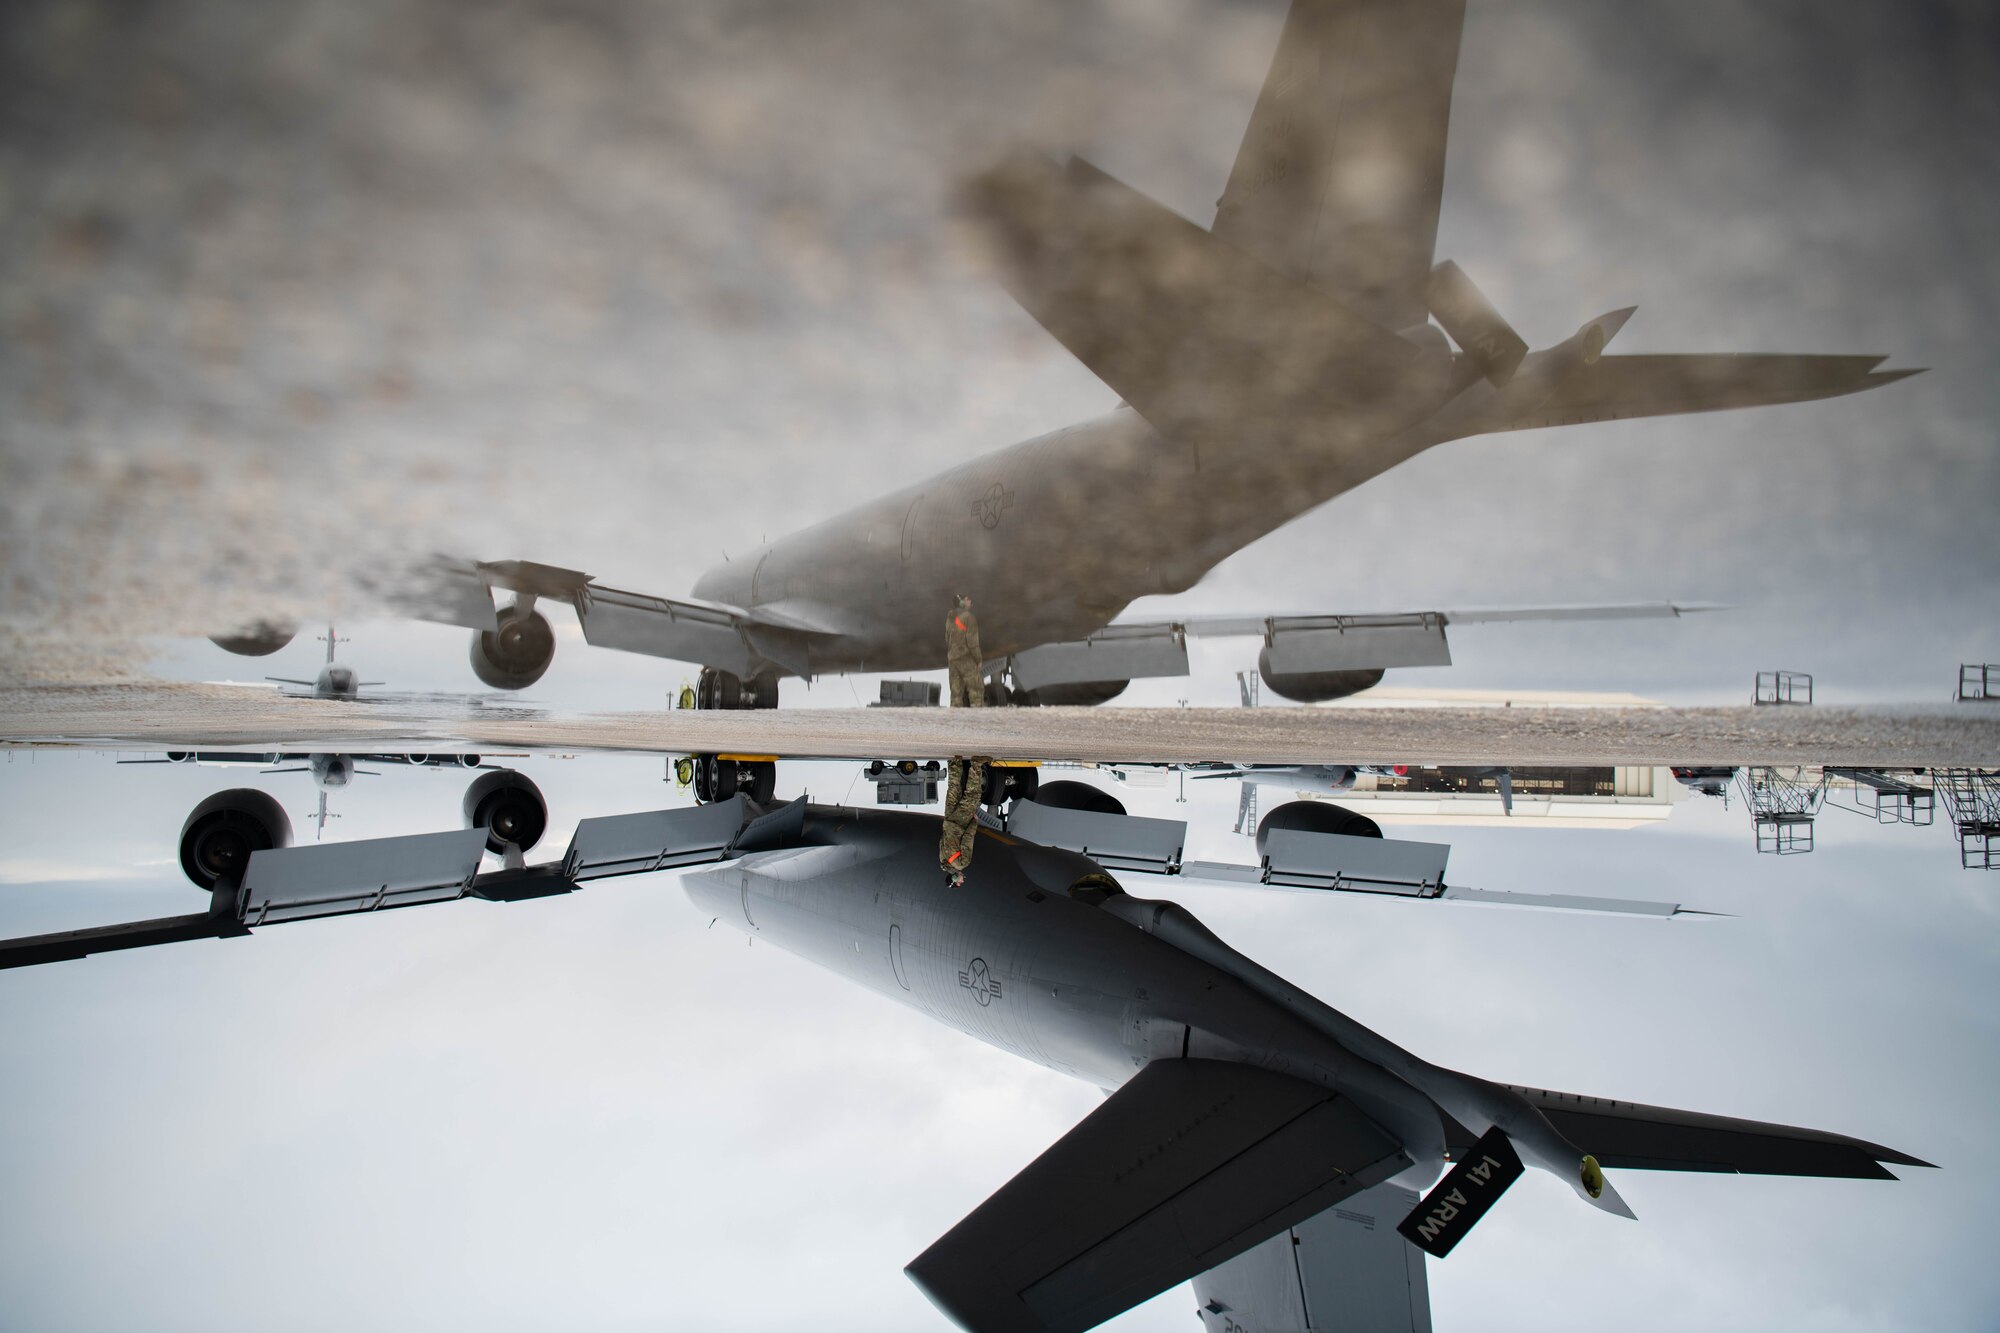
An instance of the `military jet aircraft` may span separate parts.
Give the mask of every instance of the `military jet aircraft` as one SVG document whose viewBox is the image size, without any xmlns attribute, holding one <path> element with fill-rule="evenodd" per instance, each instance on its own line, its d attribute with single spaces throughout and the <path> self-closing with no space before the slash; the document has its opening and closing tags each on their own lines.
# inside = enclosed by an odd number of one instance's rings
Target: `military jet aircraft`
<svg viewBox="0 0 2000 1333">
<path fill-rule="evenodd" d="M 1444 1257 L 1528 1166 L 1551 1172 L 1594 1208 L 1631 1218 L 1607 1167 L 1893 1179 L 1883 1164 L 1928 1165 L 1904 1153 L 1836 1134 L 1515 1086 L 1433 1065 L 1237 953 L 1179 904 L 1129 895 L 1115 874 L 1186 873 L 1299 887 L 1398 893 L 1415 902 L 1452 897 L 1441 880 L 1401 884 L 1348 873 L 1375 840 L 1315 831 L 1313 803 L 1273 810 L 1260 831 L 1258 866 L 1185 864 L 1169 822 L 1028 801 L 981 829 L 966 884 L 951 889 L 936 868 L 940 820 L 933 816 L 733 797 L 713 804 L 582 820 L 560 861 L 529 867 L 523 859 L 547 825 L 546 805 L 520 773 L 487 773 L 465 794 L 466 830 L 291 849 L 283 811 L 260 791 L 222 792 L 197 806 L 182 830 L 181 864 L 211 905 L 189 916 L 0 942 L 0 967 L 46 963 L 143 945 L 248 933 L 267 924 L 469 898 L 508 903 L 569 893 L 603 877 L 677 868 L 696 908 L 983 1041 L 1108 1090 L 1105 1103 L 909 1264 L 907 1272 L 940 1308 L 968 1329 L 1006 1333 L 1087 1329 L 1190 1277 L 1207 1329 L 1430 1328 L 1424 1253 Z M 485 853 L 501 853 L 506 869 L 481 872 Z"/>
<path fill-rule="evenodd" d="M 1014 703 L 1097 703 L 1116 695 L 1131 678 L 1186 674 L 1189 635 L 1258 636 L 1262 679 L 1289 700 L 1326 701 L 1369 687 L 1390 667 L 1448 664 L 1447 627 L 1487 619 L 1679 614 L 1677 604 L 1370 615 L 1241 615 L 1133 623 L 1117 619 L 1136 598 L 1187 591 L 1223 558 L 1434 445 L 1486 433 L 1807 401 L 1878 387 L 1917 372 L 1876 369 L 1883 357 L 1761 354 L 1607 355 L 1631 308 L 1589 318 L 1561 342 L 1534 351 L 1453 262 L 1433 263 L 1464 0 L 1296 0 L 1211 226 L 1205 230 L 1085 161 L 1014 157 L 967 184 L 964 207 L 991 238 L 1006 283 L 1023 306 L 1124 401 L 1110 414 L 993 452 L 715 566 L 678 600 L 607 587 L 582 572 L 523 560 L 441 560 L 408 603 L 414 614 L 472 628 L 471 666 L 491 687 L 523 689 L 548 670 L 556 644 L 538 599 L 570 603 L 590 644 L 700 664 L 703 707 L 775 707 L 779 677 L 934 669 L 945 665 L 941 620 L 954 592 L 975 598 L 992 697 Z"/>
</svg>

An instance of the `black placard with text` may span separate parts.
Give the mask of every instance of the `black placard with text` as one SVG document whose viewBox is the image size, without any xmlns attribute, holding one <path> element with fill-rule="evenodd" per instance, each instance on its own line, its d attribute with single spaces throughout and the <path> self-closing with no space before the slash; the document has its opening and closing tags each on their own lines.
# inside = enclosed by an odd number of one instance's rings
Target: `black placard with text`
<svg viewBox="0 0 2000 1333">
<path fill-rule="evenodd" d="M 1505 1133 L 1496 1126 L 1487 1132 L 1399 1225 L 1397 1230 L 1422 1250 L 1443 1259 L 1525 1169 Z"/>
</svg>

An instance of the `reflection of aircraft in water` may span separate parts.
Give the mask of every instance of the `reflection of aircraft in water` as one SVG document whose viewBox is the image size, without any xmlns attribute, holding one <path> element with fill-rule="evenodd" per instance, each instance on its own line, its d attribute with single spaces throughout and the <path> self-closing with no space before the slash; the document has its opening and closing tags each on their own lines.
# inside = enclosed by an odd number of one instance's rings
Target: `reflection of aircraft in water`
<svg viewBox="0 0 2000 1333">
<path fill-rule="evenodd" d="M 336 660 L 336 646 L 340 642 L 330 624 L 323 640 L 327 645 L 326 659 L 313 681 L 269 675 L 266 679 L 276 683 L 301 686 L 310 690 L 310 694 L 298 697 L 352 701 L 357 699 L 361 688 L 365 686 L 379 686 L 387 682 L 361 680 L 355 669 Z"/>
<path fill-rule="evenodd" d="M 0 966 L 33 965 L 148 944 L 246 933 L 265 924 L 475 897 L 508 903 L 569 893 L 607 876 L 677 868 L 697 909 L 995 1046 L 1109 1090 L 1108 1100 L 907 1266 L 924 1293 L 967 1329 L 1083 1330 L 1191 1278 L 1207 1329 L 1332 1326 L 1340 1312 L 1368 1312 L 1369 1327 L 1430 1328 L 1424 1253 L 1444 1257 L 1528 1166 L 1553 1174 L 1592 1207 L 1632 1217 L 1605 1170 L 1688 1170 L 1888 1179 L 1884 1164 L 1926 1165 L 1906 1154 L 1838 1134 L 1495 1083 L 1427 1062 L 1233 950 L 1180 905 L 1127 894 L 1116 875 L 1227 871 L 1180 861 L 1174 831 L 1063 797 L 1055 782 L 976 834 L 980 847 L 964 888 L 948 889 L 936 866 L 937 817 L 735 797 L 714 804 L 582 820 L 559 861 L 525 865 L 548 817 L 534 784 L 509 772 L 488 773 L 466 793 L 464 831 L 291 848 L 282 810 L 262 792 L 224 792 L 200 804 L 182 829 L 181 865 L 210 898 L 207 913 L 0 943 Z M 1258 838 L 1268 884 L 1312 887 L 1291 872 L 1346 864 L 1370 839 L 1318 831 L 1318 805 L 1273 810 Z M 1318 887 L 1396 893 L 1421 902 L 1449 894 L 1338 882 Z M 505 868 L 480 869 L 491 851 Z"/>
<path fill-rule="evenodd" d="M 355 776 L 377 776 L 376 771 L 357 767 L 361 762 L 437 769 L 482 767 L 479 755 L 470 753 L 446 754 L 382 754 L 191 751 L 170 751 L 160 758 L 118 760 L 119 764 L 191 764 L 200 766 L 253 768 L 261 774 L 309 772 L 318 790 L 317 829 L 322 834 L 329 819 L 340 817 L 328 811 L 327 792 L 347 787 Z"/>
<path fill-rule="evenodd" d="M 682 600 L 604 587 L 582 572 L 521 560 L 441 562 L 412 611 L 473 630 L 471 665 L 489 686 L 522 689 L 547 671 L 556 641 L 538 600 L 569 602 L 590 644 L 701 664 L 704 707 L 775 707 L 779 678 L 944 667 L 943 614 L 957 591 L 976 598 L 992 694 L 1009 702 L 1094 703 L 1116 696 L 1132 678 L 1187 674 L 1187 636 L 1257 636 L 1261 675 L 1278 694 L 1301 702 L 1336 698 L 1372 686 L 1389 667 L 1448 664 L 1447 627 L 1482 619 L 1678 613 L 1673 605 L 1507 611 L 1181 617 L 1135 624 L 1116 620 L 1135 599 L 1187 591 L 1218 563 L 1275 529 L 1439 443 L 1498 432 L 1809 401 L 1878 387 L 1915 372 L 1877 369 L 1878 355 L 1607 354 L 1631 309 L 1599 314 L 1556 343 L 1534 351 L 1451 261 L 1433 264 L 1463 0 L 1297 0 L 1211 225 L 1206 231 L 1086 162 L 1015 158 L 972 181 L 964 202 L 993 242 L 1008 286 L 1023 306 L 1124 401 L 1110 414 L 983 456 L 711 568 Z"/>
</svg>

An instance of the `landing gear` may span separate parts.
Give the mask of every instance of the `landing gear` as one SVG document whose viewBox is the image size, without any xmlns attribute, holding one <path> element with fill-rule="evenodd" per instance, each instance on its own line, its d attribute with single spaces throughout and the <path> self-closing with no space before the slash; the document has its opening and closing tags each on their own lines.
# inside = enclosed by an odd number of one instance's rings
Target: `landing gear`
<svg viewBox="0 0 2000 1333">
<path fill-rule="evenodd" d="M 764 674 L 746 680 L 731 673 L 710 668 L 702 668 L 694 690 L 694 707 L 705 710 L 726 709 L 775 709 L 778 705 L 778 680 L 776 674 Z"/>
<path fill-rule="evenodd" d="M 768 804 L 775 796 L 776 766 L 773 760 L 721 755 L 697 755 L 691 757 L 693 784 L 697 801 L 703 804 L 725 801 L 740 793 L 760 804 Z"/>
<path fill-rule="evenodd" d="M 1039 770 L 1035 767 L 994 764 L 986 768 L 982 804 L 996 811 L 1005 803 L 1033 799 L 1039 787 Z"/>
</svg>

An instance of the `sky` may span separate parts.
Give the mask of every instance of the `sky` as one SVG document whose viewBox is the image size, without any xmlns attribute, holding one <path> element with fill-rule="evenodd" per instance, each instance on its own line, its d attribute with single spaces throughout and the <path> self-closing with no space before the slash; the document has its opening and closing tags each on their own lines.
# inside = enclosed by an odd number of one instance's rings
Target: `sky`
<svg viewBox="0 0 2000 1333">
<path fill-rule="evenodd" d="M 0 679 L 311 675 L 314 630 L 272 659 L 229 659 L 196 637 L 259 614 L 338 619 L 348 660 L 401 689 L 466 688 L 463 632 L 386 623 L 356 577 L 431 549 L 581 567 L 618 586 L 676 595 L 712 563 L 935 469 L 1109 409 L 1115 398 L 1007 299 L 946 207 L 952 183 L 1017 139 L 1083 155 L 1205 225 L 1283 21 L 1278 0 L 1003 5 L 291 3 L 9 4 L 0 22 Z M 1097 1091 L 1018 1062 L 700 921 L 666 874 L 511 908 L 466 903 L 0 975 L 0 1328 L 937 1328 L 901 1266 L 1098 1103 Z M 1632 691 L 1681 702 L 1742 699 L 1759 668 L 1813 670 L 1824 701 L 1945 698 L 1958 662 L 2000 659 L 1992 513 L 2000 488 L 2000 245 L 2000 35 L 1982 3 L 1472 1 L 1464 33 L 1439 243 L 1537 346 L 1607 309 L 1639 305 L 1613 350 L 1879 352 L 1926 375 L 1826 404 L 1465 440 L 1431 451 L 1234 556 L 1171 609 L 1329 611 L 1684 598 L 1734 609 L 1670 624 L 1467 628 L 1450 672 L 1391 683 Z M 1524 1083 L 1835 1129 L 1941 1163 L 1899 1184 L 1622 1175 L 1638 1225 L 1602 1217 L 1534 1175 L 1430 1278 L 1438 1328 L 1983 1328 L 2000 1322 L 2000 1284 L 1979 1242 L 1994 1231 L 1995 907 L 1988 877 L 1959 870 L 1950 836 L 1828 815 L 1812 856 L 1757 858 L 1742 812 L 1697 802 L 1644 832 L 1453 831 L 1453 879 L 1483 887 L 1673 898 L 1739 915 L 1697 927 L 1173 887 L 1241 950 L 1429 1059 Z M 225 774 L 16 753 L 0 761 L 0 929 L 11 935 L 193 909 L 171 852 L 184 813 Z M 684 801 L 652 759 L 524 758 L 553 803 L 552 854 L 577 818 Z M 530 695 L 558 706 L 654 707 L 692 668 L 587 650 L 564 622 L 556 669 Z M 391 772 L 335 796 L 330 838 L 417 832 L 457 823 L 457 777 Z M 1194 678 L 1133 688 L 1129 701 L 1227 702 L 1244 659 L 1200 650 Z M 1187 808 L 1145 793 L 1226 856 L 1235 792 L 1213 783 Z M 865 701 L 862 680 L 786 686 L 786 706 Z M 1111 1326 L 1185 1329 L 1184 1287 Z M 785 787 L 839 800 L 853 772 L 805 767 Z M 312 784 L 291 774 L 266 781 L 304 831 Z"/>
</svg>

